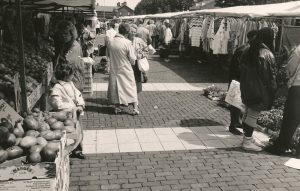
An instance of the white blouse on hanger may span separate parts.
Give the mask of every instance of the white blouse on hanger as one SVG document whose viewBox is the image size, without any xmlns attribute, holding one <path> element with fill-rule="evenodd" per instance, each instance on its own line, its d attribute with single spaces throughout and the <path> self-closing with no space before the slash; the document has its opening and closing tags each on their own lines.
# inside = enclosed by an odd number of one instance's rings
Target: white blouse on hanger
<svg viewBox="0 0 300 191">
<path fill-rule="evenodd" d="M 225 19 L 223 19 L 219 28 L 218 31 L 214 37 L 214 39 L 212 43 L 212 46 L 213 54 L 228 54 L 228 42 L 230 38 L 229 31 L 230 25 L 227 25 L 227 28 L 225 28 Z"/>
</svg>

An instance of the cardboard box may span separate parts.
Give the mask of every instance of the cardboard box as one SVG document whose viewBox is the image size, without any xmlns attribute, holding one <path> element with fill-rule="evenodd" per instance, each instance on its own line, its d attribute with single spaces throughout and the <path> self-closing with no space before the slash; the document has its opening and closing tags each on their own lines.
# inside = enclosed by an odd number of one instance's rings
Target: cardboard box
<svg viewBox="0 0 300 191">
<path fill-rule="evenodd" d="M 57 156 L 56 160 L 53 162 L 45 162 L 34 164 L 25 164 L 26 157 L 25 156 L 12 160 L 6 162 L 0 165 L 0 191 L 48 191 L 68 191 L 61 189 L 60 182 L 64 182 L 64 184 L 69 184 L 69 178 L 66 178 L 67 174 L 64 172 L 69 164 L 68 154 L 66 157 L 63 151 L 64 151 L 66 142 L 66 135 L 60 140 L 60 149 Z M 68 188 L 67 185 L 63 187 Z M 64 176 L 61 175 L 64 174 Z"/>
<path fill-rule="evenodd" d="M 23 118 L 8 104 L 2 99 L 0 101 L 0 118 L 5 118 L 9 120 L 12 124 L 13 125 L 15 125 L 15 122 L 21 120 L 23 120 Z"/>
</svg>

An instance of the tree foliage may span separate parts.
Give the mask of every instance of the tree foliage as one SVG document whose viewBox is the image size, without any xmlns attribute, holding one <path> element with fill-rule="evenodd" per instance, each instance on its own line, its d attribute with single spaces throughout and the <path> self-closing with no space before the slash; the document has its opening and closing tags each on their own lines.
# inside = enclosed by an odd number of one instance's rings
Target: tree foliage
<svg viewBox="0 0 300 191">
<path fill-rule="evenodd" d="M 169 12 L 173 12 L 178 11 L 187 10 L 191 7 L 195 5 L 194 0 L 143 0 L 139 2 L 135 8 L 135 14 L 151 14 Z"/>
</svg>

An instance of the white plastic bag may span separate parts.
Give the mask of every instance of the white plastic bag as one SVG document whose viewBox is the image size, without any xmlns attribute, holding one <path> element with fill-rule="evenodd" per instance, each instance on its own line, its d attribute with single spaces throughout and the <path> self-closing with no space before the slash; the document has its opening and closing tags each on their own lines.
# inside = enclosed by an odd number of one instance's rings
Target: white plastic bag
<svg viewBox="0 0 300 191">
<path fill-rule="evenodd" d="M 149 71 L 149 63 L 147 59 L 148 58 L 143 58 L 138 60 L 137 61 L 139 70 L 142 72 L 146 72 Z"/>
<path fill-rule="evenodd" d="M 225 103 L 226 102 L 231 105 L 239 109 L 243 112 L 245 111 L 245 106 L 242 102 L 241 97 L 240 87 L 240 83 L 234 80 L 233 79 L 231 83 L 225 99 Z"/>
</svg>

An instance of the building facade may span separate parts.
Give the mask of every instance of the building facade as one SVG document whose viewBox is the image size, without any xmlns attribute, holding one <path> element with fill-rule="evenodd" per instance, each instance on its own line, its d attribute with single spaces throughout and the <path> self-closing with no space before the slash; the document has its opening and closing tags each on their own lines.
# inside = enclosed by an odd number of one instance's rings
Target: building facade
<svg viewBox="0 0 300 191">
<path fill-rule="evenodd" d="M 95 9 L 97 13 L 97 16 L 100 18 L 112 19 L 116 17 L 118 18 L 119 17 L 126 16 L 130 16 L 134 15 L 134 10 L 127 6 L 127 2 L 123 2 L 123 3 L 118 2 L 117 5 L 118 6 L 101 6 L 98 4 L 96 4 Z"/>
</svg>

